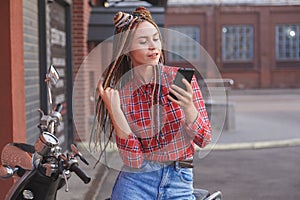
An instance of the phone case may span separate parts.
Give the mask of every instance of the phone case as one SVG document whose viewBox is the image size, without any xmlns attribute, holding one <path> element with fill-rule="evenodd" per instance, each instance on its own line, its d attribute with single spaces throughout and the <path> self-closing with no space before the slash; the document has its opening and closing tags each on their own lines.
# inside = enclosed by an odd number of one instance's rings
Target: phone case
<svg viewBox="0 0 300 200">
<path fill-rule="evenodd" d="M 175 79 L 173 83 L 174 84 L 185 90 L 186 90 L 186 88 L 184 84 L 182 83 L 182 79 L 184 78 L 189 82 L 191 82 L 192 78 L 194 74 L 195 70 L 190 68 L 180 68 L 177 73 Z M 170 96 L 176 100 L 177 100 L 177 98 L 174 94 L 170 93 Z"/>
</svg>

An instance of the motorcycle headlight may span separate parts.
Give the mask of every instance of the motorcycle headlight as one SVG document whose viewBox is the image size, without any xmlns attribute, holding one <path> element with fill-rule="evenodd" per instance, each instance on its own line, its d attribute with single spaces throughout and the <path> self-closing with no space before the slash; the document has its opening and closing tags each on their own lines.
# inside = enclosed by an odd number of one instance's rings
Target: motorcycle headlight
<svg viewBox="0 0 300 200">
<path fill-rule="evenodd" d="M 52 134 L 47 132 L 43 132 L 40 136 L 36 142 L 34 146 L 35 150 L 39 155 L 44 156 L 48 154 L 50 154 L 49 153 L 53 147 L 55 147 L 59 144 L 59 140 Z"/>
</svg>

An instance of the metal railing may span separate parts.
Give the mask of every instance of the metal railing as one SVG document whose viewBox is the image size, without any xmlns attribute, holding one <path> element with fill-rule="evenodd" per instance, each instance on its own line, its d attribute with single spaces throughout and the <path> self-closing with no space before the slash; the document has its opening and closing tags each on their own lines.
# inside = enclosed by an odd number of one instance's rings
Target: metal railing
<svg viewBox="0 0 300 200">
<path fill-rule="evenodd" d="M 234 118 L 230 119 L 228 118 L 230 117 L 234 117 L 233 113 L 229 114 L 230 110 L 230 106 L 233 106 L 233 104 L 230 104 L 229 97 L 230 92 L 232 89 L 234 84 L 234 80 L 232 79 L 204 79 L 202 83 L 201 84 L 203 88 L 205 102 L 207 111 L 209 115 L 209 118 L 212 114 L 212 110 L 211 110 L 213 106 L 225 106 L 224 109 L 226 109 L 225 118 L 225 124 L 224 129 L 229 129 L 229 127 L 232 127 L 231 124 L 234 128 L 234 123 L 231 123 Z M 224 96 L 224 91 L 225 93 L 225 99 Z"/>
</svg>

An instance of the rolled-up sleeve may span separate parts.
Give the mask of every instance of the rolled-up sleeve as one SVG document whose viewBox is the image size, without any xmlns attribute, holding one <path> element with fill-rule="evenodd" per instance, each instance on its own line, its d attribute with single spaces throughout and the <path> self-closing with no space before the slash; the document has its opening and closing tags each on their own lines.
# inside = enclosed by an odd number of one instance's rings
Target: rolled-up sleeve
<svg viewBox="0 0 300 200">
<path fill-rule="evenodd" d="M 127 166 L 134 168 L 139 168 L 142 166 L 143 160 L 143 153 L 141 144 L 137 137 L 132 133 L 131 133 L 127 139 L 121 138 L 117 136 L 116 137 L 117 144 L 121 158 L 122 158 L 124 164 Z"/>
<path fill-rule="evenodd" d="M 204 147 L 211 141 L 212 131 L 211 125 L 209 120 L 202 95 L 200 89 L 196 80 L 195 77 L 194 77 L 191 83 L 192 84 L 193 92 L 193 101 L 195 106 L 198 111 L 198 114 L 196 119 L 192 123 L 184 125 L 186 131 L 189 136 L 193 138 L 193 140 L 198 146 L 202 148 Z"/>
</svg>

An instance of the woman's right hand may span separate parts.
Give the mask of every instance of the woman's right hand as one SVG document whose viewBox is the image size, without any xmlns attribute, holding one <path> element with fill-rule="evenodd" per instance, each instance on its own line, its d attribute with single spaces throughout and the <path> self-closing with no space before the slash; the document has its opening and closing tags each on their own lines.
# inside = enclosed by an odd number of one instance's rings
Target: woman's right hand
<svg viewBox="0 0 300 200">
<path fill-rule="evenodd" d="M 120 98 L 118 90 L 114 89 L 110 87 L 107 87 L 105 90 L 103 87 L 103 83 L 101 80 L 98 85 L 98 90 L 101 97 L 108 111 L 111 115 L 114 115 L 116 113 L 113 111 L 120 111 L 117 109 L 121 109 L 120 104 Z"/>
<path fill-rule="evenodd" d="M 102 83 L 104 82 L 99 82 L 98 86 L 98 90 L 107 110 L 108 110 L 109 113 L 117 135 L 121 138 L 128 138 L 128 136 L 131 132 L 131 130 L 124 114 L 121 108 L 120 99 L 119 93 L 118 90 L 108 87 L 104 89 Z"/>
</svg>

